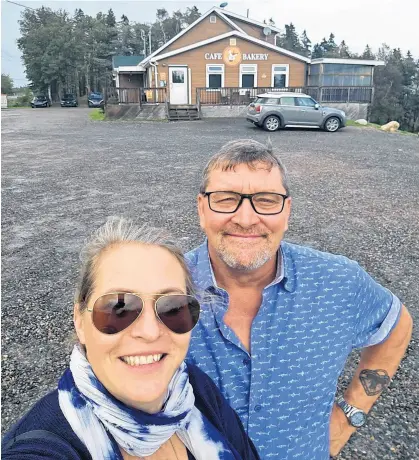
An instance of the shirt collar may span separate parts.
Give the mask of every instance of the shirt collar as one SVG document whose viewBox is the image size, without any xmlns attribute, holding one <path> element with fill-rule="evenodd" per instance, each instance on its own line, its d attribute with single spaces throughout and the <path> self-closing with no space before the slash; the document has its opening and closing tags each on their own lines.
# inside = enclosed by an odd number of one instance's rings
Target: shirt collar
<svg viewBox="0 0 419 460">
<path fill-rule="evenodd" d="M 292 259 L 289 257 L 287 249 L 287 243 L 282 242 L 278 251 L 276 275 L 274 279 L 265 289 L 274 285 L 282 282 L 285 289 L 290 292 L 293 292 L 295 287 L 295 277 L 293 271 L 293 266 Z M 217 284 L 208 251 L 208 243 L 207 240 L 198 248 L 197 261 L 197 265 L 198 271 L 197 276 L 199 288 L 204 290 L 213 289 L 220 289 Z"/>
</svg>

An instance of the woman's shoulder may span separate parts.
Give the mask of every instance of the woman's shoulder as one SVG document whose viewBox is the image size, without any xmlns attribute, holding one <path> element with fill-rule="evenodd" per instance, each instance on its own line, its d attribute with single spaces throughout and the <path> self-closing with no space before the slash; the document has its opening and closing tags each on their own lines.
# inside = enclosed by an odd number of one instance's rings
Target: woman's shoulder
<svg viewBox="0 0 419 460">
<path fill-rule="evenodd" d="M 58 398 L 58 390 L 54 390 L 42 398 L 16 423 L 10 429 L 5 435 L 2 440 L 2 459 L 31 460 L 50 458 L 59 459 L 87 459 L 91 457 L 85 447 L 78 438 L 65 418 L 60 408 Z"/>
</svg>

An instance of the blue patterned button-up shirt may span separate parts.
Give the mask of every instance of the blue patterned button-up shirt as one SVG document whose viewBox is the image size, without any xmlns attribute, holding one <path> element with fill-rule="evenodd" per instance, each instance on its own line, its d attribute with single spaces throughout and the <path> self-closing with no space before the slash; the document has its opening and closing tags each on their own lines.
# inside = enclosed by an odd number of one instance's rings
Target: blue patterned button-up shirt
<svg viewBox="0 0 419 460">
<path fill-rule="evenodd" d="M 389 291 L 376 282 L 355 262 L 343 257 L 317 251 L 309 248 L 282 242 L 279 254 L 277 275 L 274 281 L 264 289 L 260 309 L 252 324 L 251 335 L 251 355 L 247 352 L 235 334 L 223 321 L 229 303 L 228 292 L 217 287 L 210 261 L 206 243 L 186 255 L 194 282 L 200 291 L 211 294 L 211 301 L 203 304 L 200 321 L 193 332 L 188 359 L 196 364 L 212 378 L 239 416 L 263 459 L 325 460 L 329 458 L 329 420 L 337 385 L 337 380 L 352 349 L 377 344 L 385 340 L 398 320 L 402 303 Z"/>
</svg>

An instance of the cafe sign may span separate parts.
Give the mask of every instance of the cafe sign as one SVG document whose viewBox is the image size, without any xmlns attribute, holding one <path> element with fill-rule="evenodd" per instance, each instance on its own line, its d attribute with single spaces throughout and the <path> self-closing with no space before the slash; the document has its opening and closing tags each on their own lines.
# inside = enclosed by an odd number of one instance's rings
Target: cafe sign
<svg viewBox="0 0 419 460">
<path fill-rule="evenodd" d="M 242 53 L 238 47 L 234 46 L 229 46 L 221 53 L 218 52 L 214 53 L 205 53 L 204 58 L 207 60 L 223 60 L 225 64 L 231 66 L 235 66 L 239 64 L 243 61 L 252 61 L 267 60 L 269 53 Z"/>
</svg>

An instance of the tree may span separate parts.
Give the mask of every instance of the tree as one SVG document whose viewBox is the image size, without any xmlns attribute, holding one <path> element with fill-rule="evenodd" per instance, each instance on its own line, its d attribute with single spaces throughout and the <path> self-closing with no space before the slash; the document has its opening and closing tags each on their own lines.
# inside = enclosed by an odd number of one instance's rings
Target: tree
<svg viewBox="0 0 419 460">
<path fill-rule="evenodd" d="M 303 53 L 303 47 L 300 40 L 293 23 L 288 24 L 290 25 L 285 25 L 285 33 L 281 34 L 279 38 L 279 46 L 290 51 L 298 53 Z"/>
<path fill-rule="evenodd" d="M 1 76 L 1 93 L 9 95 L 13 93 L 13 82 L 12 78 L 8 75 L 2 73 Z"/>
<path fill-rule="evenodd" d="M 311 53 L 311 41 L 308 37 L 306 31 L 307 30 L 304 30 L 300 38 L 300 39 L 302 46 L 302 50 L 305 56 L 310 57 Z"/>
<path fill-rule="evenodd" d="M 114 13 L 112 9 L 109 9 L 108 12 L 106 19 L 106 23 L 107 27 L 111 28 L 115 28 L 116 26 L 116 18 Z"/>
<path fill-rule="evenodd" d="M 367 44 L 362 55 L 361 56 L 362 59 L 372 60 L 375 59 L 375 56 L 372 51 L 368 44 Z"/>
<path fill-rule="evenodd" d="M 325 57 L 338 57 L 339 55 L 339 50 L 337 45 L 335 42 L 335 34 L 331 33 L 326 43 L 321 44 L 324 48 L 326 52 L 325 53 Z"/>
<path fill-rule="evenodd" d="M 349 49 L 344 40 L 343 39 L 338 48 L 338 54 L 340 58 L 350 58 L 351 56 Z"/>
<path fill-rule="evenodd" d="M 325 53 L 325 51 L 321 44 L 316 43 L 313 48 L 311 59 L 315 59 L 324 57 Z"/>
</svg>

